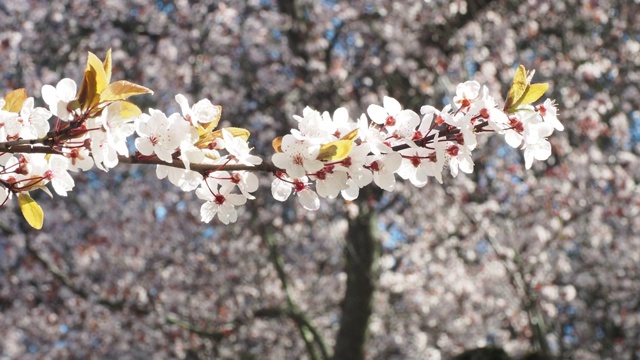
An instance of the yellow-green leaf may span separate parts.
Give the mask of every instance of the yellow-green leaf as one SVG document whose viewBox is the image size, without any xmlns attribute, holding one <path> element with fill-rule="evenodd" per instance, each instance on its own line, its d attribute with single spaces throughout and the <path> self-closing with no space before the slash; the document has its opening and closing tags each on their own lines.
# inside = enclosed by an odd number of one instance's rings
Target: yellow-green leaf
<svg viewBox="0 0 640 360">
<path fill-rule="evenodd" d="M 109 80 L 107 76 L 103 62 L 94 54 L 91 52 L 88 53 L 87 66 L 84 73 L 92 67 L 95 71 L 96 93 L 100 94 L 105 88 L 106 90 Z"/>
<path fill-rule="evenodd" d="M 281 146 L 283 138 L 281 136 L 274 139 L 273 138 L 272 145 L 273 147 L 275 152 L 279 153 L 282 152 Z"/>
<path fill-rule="evenodd" d="M 520 65 L 517 70 L 513 83 L 510 89 L 505 103 L 504 110 L 510 112 L 516 111 L 519 106 L 530 104 L 540 99 L 548 89 L 548 83 L 542 83 L 532 84 L 530 83 L 535 71 L 527 72 L 524 66 Z"/>
<path fill-rule="evenodd" d="M 250 135 L 250 133 L 247 129 L 234 127 L 223 128 L 227 131 L 233 135 L 233 137 L 239 137 L 246 141 L 247 141 Z M 217 130 L 211 133 L 217 138 L 222 138 L 222 134 L 221 130 Z"/>
<path fill-rule="evenodd" d="M 27 93 L 24 88 L 20 88 L 12 91 L 4 97 L 5 103 L 4 107 L 1 109 L 13 113 L 18 113 L 21 111 L 23 103 L 27 100 Z"/>
<path fill-rule="evenodd" d="M 516 107 L 522 105 L 527 105 L 532 103 L 536 101 L 542 97 L 545 93 L 549 87 L 548 83 L 538 83 L 536 84 L 532 84 L 527 87 L 525 93 L 521 97 L 512 107 Z"/>
<path fill-rule="evenodd" d="M 109 83 L 111 78 L 112 72 L 112 70 L 111 49 L 109 49 L 106 55 L 103 64 L 104 71 L 105 73 L 107 85 Z"/>
<path fill-rule="evenodd" d="M 120 80 L 122 81 L 117 81 L 108 85 L 100 95 L 100 102 L 114 101 L 123 100 L 135 95 L 148 94 L 153 94 L 153 91 L 145 87 L 129 82 L 130 81 Z"/>
<path fill-rule="evenodd" d="M 347 134 L 341 137 L 341 140 L 351 140 L 351 141 L 355 140 L 358 134 L 358 129 L 355 129 L 353 130 Z"/>
<path fill-rule="evenodd" d="M 199 138 L 199 139 L 194 145 L 199 148 L 204 148 L 208 146 L 212 141 L 218 137 L 221 138 L 221 136 L 217 136 L 210 132 L 211 133 L 200 133 Z"/>
<path fill-rule="evenodd" d="M 526 70 L 523 65 L 519 65 L 511 87 L 508 93 L 504 108 L 506 110 L 511 109 L 512 105 L 516 103 L 522 96 L 525 93 L 527 85 L 527 79 Z"/>
<path fill-rule="evenodd" d="M 203 130 L 200 126 L 199 131 L 200 135 L 198 140 L 195 145 L 195 146 L 199 148 L 203 148 L 209 145 L 213 140 L 222 138 L 222 131 L 218 130 L 211 132 L 206 133 L 201 130 Z M 224 129 L 229 132 L 235 137 L 239 137 L 246 141 L 247 141 L 250 135 L 249 131 L 242 128 L 230 127 Z"/>
<path fill-rule="evenodd" d="M 29 225 L 38 230 L 42 228 L 44 220 L 44 214 L 42 209 L 29 195 L 25 193 L 18 194 L 18 202 L 22 213 L 25 219 Z"/>
<path fill-rule="evenodd" d="M 123 106 L 122 107 L 120 111 L 120 116 L 125 119 L 140 116 L 142 113 L 139 107 L 136 105 L 130 102 L 126 101 L 122 101 L 119 103 Z"/>
<path fill-rule="evenodd" d="M 323 145 L 321 146 L 317 159 L 323 161 L 338 161 L 342 160 L 348 156 L 351 152 L 353 145 L 353 140 L 338 140 Z"/>
<path fill-rule="evenodd" d="M 222 106 L 218 105 L 214 105 L 214 106 L 217 110 L 217 112 L 214 118 L 206 125 L 205 132 L 212 132 L 217 126 L 221 118 L 222 112 Z"/>
<path fill-rule="evenodd" d="M 82 109 L 87 109 L 91 107 L 97 94 L 96 76 L 96 72 L 94 66 L 89 66 L 85 71 L 84 77 L 79 90 L 77 99 Z"/>
</svg>

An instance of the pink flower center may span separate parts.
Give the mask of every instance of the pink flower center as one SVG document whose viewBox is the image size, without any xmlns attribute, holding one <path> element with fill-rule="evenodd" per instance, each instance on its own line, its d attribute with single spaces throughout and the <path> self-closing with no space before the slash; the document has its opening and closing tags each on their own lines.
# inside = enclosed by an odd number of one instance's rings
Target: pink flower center
<svg viewBox="0 0 640 360">
<path fill-rule="evenodd" d="M 300 192 L 306 189 L 306 185 L 301 181 L 296 179 L 293 184 L 296 193 Z"/>
<path fill-rule="evenodd" d="M 420 166 L 421 164 L 421 159 L 416 154 L 409 159 L 412 165 L 416 168 Z"/>
<path fill-rule="evenodd" d="M 512 129 L 519 133 L 522 133 L 524 130 L 524 126 L 522 122 L 514 118 L 510 118 L 510 125 Z"/>
<path fill-rule="evenodd" d="M 226 200 L 226 199 L 223 195 L 219 194 L 215 194 L 214 197 L 214 202 L 218 205 L 223 205 Z"/>
<path fill-rule="evenodd" d="M 421 140 L 424 136 L 420 131 L 415 131 L 415 132 L 412 139 L 413 141 L 417 141 Z"/>
<path fill-rule="evenodd" d="M 380 165 L 378 161 L 375 161 L 370 164 L 370 166 L 371 170 L 376 172 L 380 171 Z"/>
<path fill-rule="evenodd" d="M 546 107 L 545 109 L 544 105 L 539 105 L 538 110 L 540 115 L 544 117 L 546 114 Z"/>
<path fill-rule="evenodd" d="M 16 174 L 23 175 L 29 174 L 29 166 L 28 162 L 24 156 L 19 162 L 19 164 L 15 171 Z"/>
<path fill-rule="evenodd" d="M 69 152 L 68 157 L 74 161 L 77 159 L 83 160 L 84 158 L 81 156 L 79 151 L 77 150 L 79 149 L 73 149 Z"/>
<path fill-rule="evenodd" d="M 299 165 L 303 165 L 304 161 L 304 157 L 301 154 L 297 154 L 293 156 L 292 161 L 294 164 Z"/>
<path fill-rule="evenodd" d="M 388 126 L 394 126 L 396 123 L 396 119 L 392 116 L 388 116 L 385 121 L 385 125 Z"/>
</svg>

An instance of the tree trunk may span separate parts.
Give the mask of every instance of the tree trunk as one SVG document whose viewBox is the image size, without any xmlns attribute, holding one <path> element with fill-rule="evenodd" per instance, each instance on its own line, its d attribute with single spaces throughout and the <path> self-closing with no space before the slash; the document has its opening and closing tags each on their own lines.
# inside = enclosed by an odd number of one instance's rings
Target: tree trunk
<svg viewBox="0 0 640 360">
<path fill-rule="evenodd" d="M 368 324 L 372 309 L 372 301 L 377 279 L 379 275 L 377 264 L 380 249 L 376 231 L 376 215 L 372 205 L 378 201 L 369 199 L 370 192 L 366 190 L 366 194 L 361 194 L 358 214 L 354 217 L 349 217 L 349 225 L 345 250 L 345 269 L 347 276 L 347 284 L 346 291 L 342 305 L 342 315 L 334 352 L 334 360 L 354 360 L 365 359 L 365 349 L 368 333 Z"/>
</svg>

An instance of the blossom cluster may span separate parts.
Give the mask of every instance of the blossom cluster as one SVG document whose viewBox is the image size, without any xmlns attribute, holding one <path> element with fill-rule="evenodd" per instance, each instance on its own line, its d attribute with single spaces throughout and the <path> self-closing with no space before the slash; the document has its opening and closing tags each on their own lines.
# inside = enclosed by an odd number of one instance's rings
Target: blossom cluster
<svg viewBox="0 0 640 360">
<path fill-rule="evenodd" d="M 202 221 L 209 222 L 215 217 L 225 224 L 238 220 L 236 207 L 251 199 L 258 186 L 257 170 L 273 172 L 275 176 L 271 188 L 274 198 L 283 201 L 295 193 L 304 209 L 315 210 L 320 207 L 320 198 L 335 198 L 339 195 L 348 200 L 357 199 L 360 189 L 372 183 L 387 191 L 394 190 L 396 175 L 418 187 L 424 187 L 431 176 L 441 183 L 443 170 L 447 167 L 454 178 L 460 172 L 472 173 L 474 165 L 471 154 L 478 144 L 476 136 L 484 131 L 504 134 L 507 144 L 524 149 L 525 167 L 530 168 L 533 160 L 545 160 L 551 155 L 551 147 L 547 139 L 554 130 L 562 130 L 555 105 L 550 99 L 537 106 L 530 105 L 546 91 L 546 84 L 530 84 L 523 66 L 519 68 L 504 108 L 500 109 L 485 87 L 474 81 L 458 84 L 453 102 L 440 109 L 425 104 L 418 113 L 402 107 L 398 100 L 385 96 L 381 105 L 373 104 L 355 121 L 343 107 L 332 114 L 305 108 L 301 116 L 293 116 L 299 125 L 288 134 L 273 141 L 275 151 L 271 164 L 252 154 L 248 143 L 249 131 L 241 128 L 216 129 L 222 113 L 222 107 L 205 98 L 191 105 L 182 93 L 174 97 L 182 112 L 168 115 L 156 108 L 143 113 L 126 98 L 152 92 L 147 88 L 124 81 L 110 83 L 111 69 L 110 53 L 103 62 L 90 52 L 85 77 L 79 87 L 72 79 L 64 78 L 56 86 L 44 85 L 41 93 L 48 108 L 34 107 L 34 100 L 22 89 L 13 91 L 0 102 L 0 198 L 3 204 L 16 193 L 25 217 L 33 227 L 42 227 L 42 211 L 28 193 L 39 188 L 50 194 L 47 184 L 61 197 L 74 188 L 74 181 L 69 172 L 86 171 L 94 167 L 106 172 L 123 161 L 157 165 L 156 176 L 161 179 L 165 178 L 184 191 L 193 191 L 204 202 L 201 207 Z M 51 130 L 49 121 L 51 116 L 56 117 Z"/>
<path fill-rule="evenodd" d="M 69 171 L 87 171 L 94 166 L 105 172 L 118 165 L 120 156 L 129 157 L 128 139 L 134 134 L 138 135 L 133 142 L 137 151 L 135 155 L 141 162 L 156 159 L 168 165 L 158 165 L 156 173 L 159 179 L 167 178 L 173 184 L 185 191 L 196 191 L 196 195 L 206 201 L 202 208 L 202 220 L 209 222 L 216 214 L 224 224 L 237 220 L 237 213 L 234 207 L 254 198 L 251 193 L 258 189 L 258 179 L 255 174 L 245 171 L 228 172 L 221 169 L 229 165 L 244 165 L 250 167 L 261 163 L 262 159 L 251 154 L 246 140 L 248 132 L 243 129 L 234 128 L 211 131 L 220 119 L 221 108 L 204 99 L 191 106 L 184 95 L 178 94 L 175 98 L 181 109 L 181 114 L 175 113 L 168 116 L 160 110 L 150 109 L 148 113 L 133 116 L 123 108 L 123 102 L 118 101 L 107 104 L 97 112 L 92 110 L 72 111 L 70 104 L 76 97 L 77 84 L 71 79 L 65 78 L 54 87 L 46 84 L 42 90 L 44 100 L 50 109 L 33 107 L 33 98 L 26 98 L 19 113 L 0 109 L 0 142 L 11 144 L 14 139 L 21 145 L 26 140 L 35 140 L 50 137 L 52 153 L 19 153 L 3 152 L 0 158 L 0 178 L 3 203 L 14 193 L 28 192 L 37 189 L 47 190 L 45 185 L 49 183 L 58 195 L 64 196 L 73 189 L 75 183 Z M 191 171 L 191 164 L 207 165 L 213 170 L 204 176 L 202 171 Z M 48 120 L 53 115 L 57 117 L 54 131 L 50 133 Z M 95 112 L 96 116 L 87 116 L 89 111 Z M 231 194 L 237 186 L 239 194 Z M 0 100 L 2 107 L 6 105 L 6 100 Z M 181 167 L 173 166 L 176 159 Z"/>
<path fill-rule="evenodd" d="M 551 146 L 547 139 L 554 130 L 564 130 L 557 118 L 557 108 L 551 99 L 538 106 L 522 104 L 508 110 L 498 108 L 495 99 L 490 96 L 487 89 L 474 80 L 457 85 L 454 101 L 440 109 L 429 105 L 421 106 L 420 115 L 412 110 L 404 109 L 395 98 L 384 97 L 382 106 L 373 103 L 356 121 L 350 119 L 346 109 L 340 108 L 332 115 L 305 108 L 302 116 L 294 116 L 299 127 L 278 141 L 277 153 L 273 157 L 273 163 L 284 171 L 278 172 L 272 183 L 272 194 L 278 200 L 285 200 L 294 192 L 305 209 L 314 210 L 319 207 L 319 198 L 334 198 L 340 193 L 345 200 L 355 200 L 361 188 L 372 183 L 387 191 L 394 190 L 396 175 L 418 187 L 425 187 L 430 177 L 441 183 L 443 170 L 447 167 L 454 178 L 461 172 L 473 173 L 474 164 L 471 154 L 478 144 L 476 137 L 479 133 L 494 132 L 502 134 L 509 146 L 523 149 L 526 167 L 531 168 L 533 160 L 546 160 L 551 154 Z M 339 156 L 325 156 L 322 150 L 329 146 L 337 148 Z"/>
</svg>

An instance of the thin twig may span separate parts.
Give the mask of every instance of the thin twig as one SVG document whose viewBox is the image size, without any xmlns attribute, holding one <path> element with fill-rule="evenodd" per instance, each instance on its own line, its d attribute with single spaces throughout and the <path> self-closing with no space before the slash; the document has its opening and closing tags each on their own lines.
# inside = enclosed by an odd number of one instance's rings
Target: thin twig
<svg viewBox="0 0 640 360">
<path fill-rule="evenodd" d="M 295 298 L 290 288 L 284 268 L 284 260 L 278 251 L 277 244 L 271 233 L 267 230 L 263 232 L 263 237 L 269 249 L 269 257 L 275 269 L 286 295 L 287 309 L 276 308 L 253 314 L 256 316 L 260 315 L 264 316 L 271 315 L 285 315 L 291 319 L 297 326 L 301 334 L 306 347 L 312 359 L 319 359 L 328 360 L 329 356 L 327 348 L 323 338 L 299 308 L 295 300 Z M 316 352 L 314 348 L 314 342 L 320 350 L 320 357 Z"/>
</svg>

